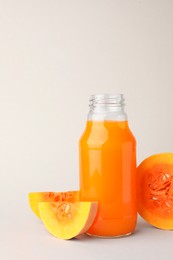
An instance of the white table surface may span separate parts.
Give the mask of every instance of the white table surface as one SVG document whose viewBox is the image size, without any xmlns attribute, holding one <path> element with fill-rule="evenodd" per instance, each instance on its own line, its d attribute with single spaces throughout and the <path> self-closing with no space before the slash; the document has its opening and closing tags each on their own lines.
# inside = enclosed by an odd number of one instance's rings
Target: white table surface
<svg viewBox="0 0 173 260">
<path fill-rule="evenodd" d="M 27 199 L 27 193 L 23 192 L 17 192 L 6 198 L 1 200 L 0 237 L 0 260 L 37 260 L 60 259 L 87 259 L 91 260 L 100 259 L 119 259 L 130 259 L 165 260 L 169 260 L 173 259 L 173 231 L 165 231 L 154 228 L 149 225 L 140 218 L 138 220 L 136 231 L 134 234 L 128 237 L 113 239 L 107 239 L 91 238 L 87 236 L 84 236 L 79 239 L 65 240 L 60 240 L 52 236 L 47 232 L 42 224 L 30 210 Z"/>
</svg>

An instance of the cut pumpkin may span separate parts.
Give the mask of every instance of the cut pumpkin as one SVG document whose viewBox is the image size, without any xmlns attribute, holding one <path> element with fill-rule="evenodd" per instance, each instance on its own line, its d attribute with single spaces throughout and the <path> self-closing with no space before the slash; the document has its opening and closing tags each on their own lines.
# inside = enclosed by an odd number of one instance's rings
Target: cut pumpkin
<svg viewBox="0 0 173 260">
<path fill-rule="evenodd" d="M 79 201 L 79 191 L 69 191 L 65 192 L 31 192 L 28 194 L 28 198 L 30 206 L 32 210 L 35 214 L 36 216 L 40 218 L 39 208 L 38 206 L 40 202 L 63 202 L 67 201 L 68 202 L 72 202 Z"/>
<path fill-rule="evenodd" d="M 147 158 L 138 166 L 137 171 L 137 193 L 138 211 L 142 218 L 144 218 L 147 222 L 156 227 L 161 229 L 172 230 L 173 228 L 173 153 L 165 153 L 161 154 L 157 154 Z"/>
<path fill-rule="evenodd" d="M 54 236 L 61 239 L 70 239 L 86 232 L 91 226 L 93 222 L 96 215 L 97 209 L 97 203 L 95 202 L 77 202 L 73 203 L 63 202 L 57 203 L 59 202 L 43 202 L 39 203 L 39 210 L 41 218 L 47 230 Z"/>
</svg>

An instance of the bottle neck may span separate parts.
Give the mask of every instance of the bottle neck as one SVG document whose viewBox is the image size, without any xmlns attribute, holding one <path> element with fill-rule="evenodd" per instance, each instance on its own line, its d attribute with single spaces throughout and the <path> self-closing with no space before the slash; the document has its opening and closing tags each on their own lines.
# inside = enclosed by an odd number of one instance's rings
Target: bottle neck
<svg viewBox="0 0 173 260">
<path fill-rule="evenodd" d="M 90 98 L 90 104 L 89 102 L 90 110 L 88 116 L 88 121 L 127 121 L 127 116 L 124 110 L 124 98 L 122 94 L 113 94 L 115 95 L 109 94 L 104 94 L 100 95 L 92 95 Z"/>
</svg>

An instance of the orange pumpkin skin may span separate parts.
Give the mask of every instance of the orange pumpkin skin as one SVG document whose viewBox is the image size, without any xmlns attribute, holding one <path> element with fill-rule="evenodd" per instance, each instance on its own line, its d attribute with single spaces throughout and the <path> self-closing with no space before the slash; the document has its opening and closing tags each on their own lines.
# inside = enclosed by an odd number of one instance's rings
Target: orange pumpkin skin
<svg viewBox="0 0 173 260">
<path fill-rule="evenodd" d="M 156 154 L 151 156 L 147 158 L 143 161 L 141 163 L 137 168 L 137 200 L 138 212 L 142 218 L 144 218 L 147 222 L 156 227 L 162 229 L 169 230 L 173 230 L 173 153 L 163 153 L 161 154 Z"/>
</svg>

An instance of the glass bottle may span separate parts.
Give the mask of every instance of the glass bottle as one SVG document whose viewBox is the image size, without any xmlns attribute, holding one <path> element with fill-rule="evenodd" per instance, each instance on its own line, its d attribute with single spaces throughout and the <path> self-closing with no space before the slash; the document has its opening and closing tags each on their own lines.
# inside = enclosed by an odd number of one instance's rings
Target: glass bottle
<svg viewBox="0 0 173 260">
<path fill-rule="evenodd" d="M 127 116 L 124 110 L 124 99 L 122 94 L 104 94 L 100 95 L 92 95 L 90 98 L 90 109 L 84 133 L 80 139 L 79 146 L 80 178 L 80 201 L 98 201 L 98 211 L 94 222 L 92 226 L 88 231 L 89 235 L 101 237 L 113 237 L 129 235 L 134 231 L 137 219 L 136 198 L 136 141 L 128 126 Z"/>
</svg>

